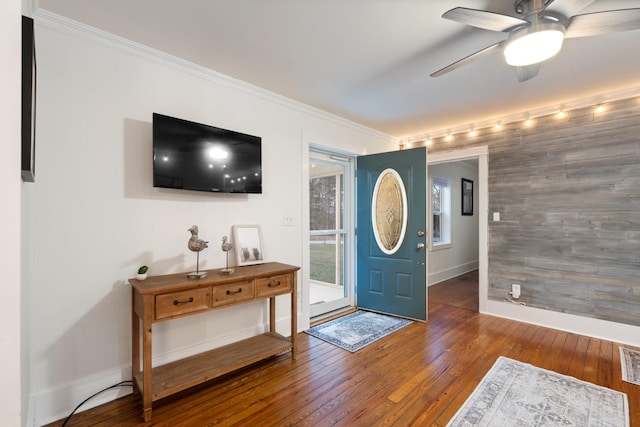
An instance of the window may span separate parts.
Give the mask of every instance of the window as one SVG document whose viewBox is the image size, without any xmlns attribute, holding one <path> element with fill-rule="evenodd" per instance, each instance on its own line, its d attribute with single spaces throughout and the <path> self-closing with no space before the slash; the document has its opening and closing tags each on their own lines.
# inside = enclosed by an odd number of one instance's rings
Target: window
<svg viewBox="0 0 640 427">
<path fill-rule="evenodd" d="M 432 182 L 431 208 L 432 224 L 432 234 L 431 238 L 432 248 L 438 249 L 450 246 L 451 240 L 451 224 L 451 208 L 450 185 L 449 180 L 439 177 L 433 177 Z"/>
</svg>

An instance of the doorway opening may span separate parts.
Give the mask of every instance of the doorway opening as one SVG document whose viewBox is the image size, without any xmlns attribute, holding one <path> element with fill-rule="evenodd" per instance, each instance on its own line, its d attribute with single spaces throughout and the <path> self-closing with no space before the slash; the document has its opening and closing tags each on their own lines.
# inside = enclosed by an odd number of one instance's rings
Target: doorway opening
<svg viewBox="0 0 640 427">
<path fill-rule="evenodd" d="M 353 157 L 316 147 L 309 147 L 309 242 L 310 276 L 309 280 L 310 314 L 314 318 L 354 305 L 353 255 L 354 251 L 354 226 L 353 213 L 355 161 Z"/>
<path fill-rule="evenodd" d="M 474 165 L 477 169 L 477 179 L 473 193 L 475 200 L 477 197 L 477 210 L 474 206 L 474 216 L 477 215 L 477 230 L 470 234 L 467 239 L 474 239 L 474 247 L 477 243 L 477 268 L 470 264 L 463 264 L 459 271 L 444 271 L 441 276 L 437 270 L 437 261 L 430 258 L 430 274 L 429 285 L 436 285 L 429 289 L 429 303 L 437 304 L 444 301 L 450 305 L 463 305 L 467 308 L 483 313 L 487 313 L 488 295 L 488 157 L 488 147 L 482 146 L 450 152 L 428 154 L 428 168 L 437 170 L 436 166 L 451 164 L 461 164 Z M 452 207 L 452 215 L 462 215 L 458 211 L 459 207 Z M 461 201 L 461 196 L 454 195 L 453 198 Z M 469 298 L 474 299 L 478 302 L 473 303 Z M 457 233 L 454 228 L 451 233 Z M 471 285 L 476 289 L 470 289 Z"/>
</svg>

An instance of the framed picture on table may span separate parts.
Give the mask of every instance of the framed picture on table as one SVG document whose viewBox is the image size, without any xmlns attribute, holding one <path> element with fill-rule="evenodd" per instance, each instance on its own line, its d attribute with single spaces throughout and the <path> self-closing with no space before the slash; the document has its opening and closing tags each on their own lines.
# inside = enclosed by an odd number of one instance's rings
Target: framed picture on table
<svg viewBox="0 0 640 427">
<path fill-rule="evenodd" d="M 233 225 L 233 233 L 234 239 L 233 244 L 236 253 L 237 265 L 242 266 L 256 264 L 260 264 L 265 262 L 263 246 L 261 229 L 259 225 Z"/>
</svg>

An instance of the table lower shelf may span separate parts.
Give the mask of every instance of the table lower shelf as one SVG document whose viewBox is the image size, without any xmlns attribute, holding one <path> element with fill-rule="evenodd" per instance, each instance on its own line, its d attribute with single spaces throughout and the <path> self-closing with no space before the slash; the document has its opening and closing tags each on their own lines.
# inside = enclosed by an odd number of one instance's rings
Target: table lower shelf
<svg viewBox="0 0 640 427">
<path fill-rule="evenodd" d="M 151 369 L 152 383 L 152 402 L 157 400 L 212 379 L 278 354 L 292 349 L 291 340 L 276 333 L 269 332 L 166 364 Z M 134 380 L 138 389 L 143 395 L 147 392 L 143 386 L 143 371 Z"/>
</svg>

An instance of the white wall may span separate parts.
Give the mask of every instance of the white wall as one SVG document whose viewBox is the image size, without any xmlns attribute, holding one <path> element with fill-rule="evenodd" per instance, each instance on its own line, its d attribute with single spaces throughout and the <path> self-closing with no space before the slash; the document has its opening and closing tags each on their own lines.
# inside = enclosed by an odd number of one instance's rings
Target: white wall
<svg viewBox="0 0 640 427">
<path fill-rule="evenodd" d="M 477 161 L 473 160 L 429 165 L 427 170 L 430 184 L 434 175 L 449 180 L 451 187 L 451 244 L 442 249 L 430 249 L 428 256 L 429 276 L 428 282 L 429 286 L 478 268 L 479 228 L 479 197 L 478 192 L 479 186 Z M 474 216 L 461 216 L 461 178 L 471 179 L 474 183 Z"/>
<path fill-rule="evenodd" d="M 387 151 L 398 147 L 392 138 L 212 72 L 51 15 L 40 15 L 37 21 L 38 70 L 39 74 L 37 180 L 29 194 L 29 212 L 22 213 L 33 235 L 29 284 L 32 404 L 36 424 L 63 418 L 75 405 L 94 392 L 130 376 L 130 287 L 127 281 L 141 264 L 149 264 L 151 274 L 193 271 L 196 255 L 187 249 L 188 227 L 197 223 L 201 237 L 213 242 L 200 256 L 200 268 L 223 268 L 225 259 L 218 245 L 223 235 L 230 235 L 232 224 L 261 224 L 266 258 L 301 266 L 302 218 L 302 160 L 305 156 L 303 135 L 316 135 L 313 140 L 357 153 Z M 153 189 L 151 169 L 153 111 L 263 137 L 263 195 L 224 195 Z M 261 332 L 268 319 L 265 304 L 259 302 L 154 325 L 154 363 L 160 363 Z M 278 301 L 278 329 L 285 334 L 288 323 L 287 296 Z M 294 227 L 282 226 L 283 215 L 294 217 Z M 300 319 L 301 330 L 309 319 Z M 115 392 L 102 398 L 113 399 Z"/>
<path fill-rule="evenodd" d="M 21 363 L 20 358 L 21 350 L 20 327 L 21 319 L 20 254 L 21 243 L 20 238 L 21 221 L 20 217 L 21 201 L 20 154 L 21 56 L 21 0 L 8 0 L 0 3 L 0 77 L 0 121 L 2 152 L 0 159 L 0 176 L 2 199 L 2 220 L 0 226 L 2 241 L 0 248 L 0 270 L 2 274 L 0 285 L 4 302 L 0 311 L 0 362 L 2 369 L 0 376 L 0 426 L 19 426 L 21 422 Z"/>
</svg>

